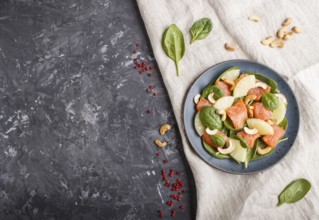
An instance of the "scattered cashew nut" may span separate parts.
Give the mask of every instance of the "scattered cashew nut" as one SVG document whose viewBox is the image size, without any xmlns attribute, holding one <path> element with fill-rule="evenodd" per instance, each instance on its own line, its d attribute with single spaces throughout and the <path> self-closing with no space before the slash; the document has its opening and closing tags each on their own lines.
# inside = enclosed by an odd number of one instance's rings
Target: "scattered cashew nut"
<svg viewBox="0 0 319 220">
<path fill-rule="evenodd" d="M 199 101 L 201 95 L 199 94 L 198 94 L 194 96 L 194 102 L 196 105 Z"/>
<path fill-rule="evenodd" d="M 293 32 L 296 33 L 301 33 L 302 31 L 300 27 L 294 26 L 292 29 Z"/>
<path fill-rule="evenodd" d="M 168 124 L 163 124 L 160 128 L 160 135 L 164 135 L 167 131 L 171 129 L 171 126 Z"/>
<path fill-rule="evenodd" d="M 273 37 L 272 36 L 268 36 L 268 37 L 262 40 L 261 39 L 261 44 L 265 45 L 269 45 L 273 40 Z"/>
<path fill-rule="evenodd" d="M 228 140 L 227 143 L 228 141 L 228 147 L 226 148 L 220 148 L 219 146 L 218 151 L 222 154 L 227 154 L 232 153 L 235 149 L 235 145 L 232 140 Z"/>
<path fill-rule="evenodd" d="M 155 144 L 159 147 L 162 148 L 166 146 L 167 144 L 168 143 L 164 141 L 162 142 L 159 140 L 155 140 Z"/>
<path fill-rule="evenodd" d="M 260 21 L 260 17 L 259 17 L 255 15 L 251 15 L 253 16 L 249 16 L 248 19 L 248 20 L 256 22 L 259 22 Z"/>
<path fill-rule="evenodd" d="M 257 96 L 255 95 L 247 95 L 244 100 L 245 104 L 248 105 L 250 101 L 256 100 Z"/>
<path fill-rule="evenodd" d="M 221 119 L 223 121 L 227 120 L 226 119 L 226 114 L 225 110 L 217 110 L 216 112 L 222 116 Z"/>
<path fill-rule="evenodd" d="M 292 19 L 291 18 L 287 18 L 282 22 L 282 26 L 288 26 L 292 21 Z"/>
<path fill-rule="evenodd" d="M 225 43 L 224 48 L 225 46 L 225 49 L 232 52 L 236 50 L 237 48 L 238 47 L 234 45 L 229 43 Z"/>
<path fill-rule="evenodd" d="M 207 98 L 208 98 L 209 102 L 211 102 L 213 105 L 216 101 L 213 96 L 214 96 L 214 93 L 210 93 L 212 94 L 209 94 Z"/>
<path fill-rule="evenodd" d="M 254 106 L 248 106 L 248 116 L 251 118 L 255 117 L 254 116 L 253 109 L 254 111 Z"/>
<path fill-rule="evenodd" d="M 214 135 L 217 134 L 218 130 L 217 129 L 211 130 L 208 128 L 206 128 L 206 133 L 210 135 Z"/>
<path fill-rule="evenodd" d="M 290 39 L 292 37 L 294 32 L 288 32 L 288 33 L 284 35 L 283 39 L 286 40 Z"/>
<path fill-rule="evenodd" d="M 235 82 L 232 80 L 227 78 L 223 80 L 225 81 L 224 82 L 229 85 L 231 86 L 230 90 L 233 91 L 235 87 Z"/>
<path fill-rule="evenodd" d="M 281 39 L 277 39 L 273 41 L 270 45 L 270 47 L 275 48 L 276 47 L 283 48 L 285 44 L 285 42 Z"/>
<path fill-rule="evenodd" d="M 264 148 L 262 148 L 258 147 L 257 150 L 258 154 L 263 155 L 264 155 L 270 152 L 272 149 L 272 148 L 268 146 Z"/>
<path fill-rule="evenodd" d="M 279 29 L 277 33 L 277 37 L 281 39 L 284 37 L 284 36 L 288 31 L 286 27 L 282 27 L 284 28 Z"/>
<path fill-rule="evenodd" d="M 245 133 L 253 135 L 253 134 L 257 134 L 258 132 L 258 130 L 256 128 L 250 129 L 248 127 L 244 127 L 244 129 Z"/>
</svg>

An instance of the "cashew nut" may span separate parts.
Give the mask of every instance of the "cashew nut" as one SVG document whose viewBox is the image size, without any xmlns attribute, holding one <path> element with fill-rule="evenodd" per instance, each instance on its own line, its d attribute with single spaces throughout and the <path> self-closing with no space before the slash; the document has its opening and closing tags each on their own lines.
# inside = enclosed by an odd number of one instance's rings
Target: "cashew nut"
<svg viewBox="0 0 319 220">
<path fill-rule="evenodd" d="M 276 47 L 283 48 L 285 44 L 285 42 L 281 39 L 277 39 L 273 41 L 270 45 L 270 47 L 275 48 Z"/>
<path fill-rule="evenodd" d="M 244 127 L 244 129 L 245 133 L 253 135 L 253 134 L 257 134 L 258 132 L 258 130 L 256 128 L 250 129 L 248 127 Z"/>
<path fill-rule="evenodd" d="M 221 119 L 223 121 L 227 120 L 226 119 L 226 114 L 225 110 L 220 110 L 222 109 L 215 111 L 222 116 Z"/>
<path fill-rule="evenodd" d="M 272 119 L 268 119 L 266 122 L 270 125 L 275 125 L 276 123 L 275 124 L 275 119 L 271 120 Z"/>
<path fill-rule="evenodd" d="M 229 85 L 231 86 L 230 90 L 233 91 L 235 87 L 235 84 L 233 80 L 227 78 L 223 80 L 225 81 L 224 82 Z"/>
<path fill-rule="evenodd" d="M 220 148 L 219 146 L 218 151 L 222 154 L 227 154 L 232 153 L 235 149 L 235 144 L 231 141 L 233 140 L 228 140 L 227 143 L 228 143 L 228 147 L 226 148 Z"/>
<path fill-rule="evenodd" d="M 164 135 L 167 131 L 171 129 L 171 126 L 168 124 L 163 124 L 160 128 L 160 135 Z"/>
<path fill-rule="evenodd" d="M 194 96 L 194 102 L 196 105 L 199 101 L 201 95 L 199 94 L 198 94 Z"/>
<path fill-rule="evenodd" d="M 300 27 L 294 26 L 292 29 L 293 32 L 296 33 L 301 33 L 302 31 Z"/>
<path fill-rule="evenodd" d="M 217 134 L 218 130 L 217 129 L 211 130 L 208 128 L 206 128 L 206 133 L 210 135 L 214 135 Z"/>
<path fill-rule="evenodd" d="M 248 106 L 248 116 L 251 118 L 255 117 L 254 116 L 253 109 L 254 111 L 254 106 Z"/>
<path fill-rule="evenodd" d="M 163 148 L 164 147 L 167 145 L 167 142 L 163 141 L 165 142 L 161 142 L 160 140 L 155 140 L 155 144 L 159 147 Z"/>
<path fill-rule="evenodd" d="M 272 149 L 272 148 L 268 146 L 264 148 L 262 148 L 258 147 L 257 150 L 258 154 L 263 155 L 264 155 L 270 152 Z"/>
<path fill-rule="evenodd" d="M 260 21 L 260 17 L 259 17 L 255 15 L 251 15 L 253 16 L 249 16 L 248 19 L 248 20 L 256 22 L 259 22 Z"/>
<path fill-rule="evenodd" d="M 286 27 L 282 27 L 284 28 L 279 29 L 277 33 L 277 37 L 281 39 L 284 37 L 284 36 L 288 31 Z"/>
<path fill-rule="evenodd" d="M 235 51 L 237 48 L 238 47 L 234 45 L 229 43 L 225 43 L 224 47 L 225 47 L 226 50 L 234 52 L 232 51 Z"/>
<path fill-rule="evenodd" d="M 261 39 L 261 44 L 265 45 L 269 45 L 273 40 L 273 37 L 272 36 L 268 36 L 268 37 L 262 40 Z"/>
<path fill-rule="evenodd" d="M 283 21 L 282 26 L 288 26 L 292 21 L 292 19 L 291 18 L 287 18 Z"/>
<path fill-rule="evenodd" d="M 255 87 L 260 87 L 266 90 L 268 87 L 269 86 L 265 83 L 261 82 L 256 82 Z"/>
<path fill-rule="evenodd" d="M 292 37 L 294 32 L 288 32 L 288 33 L 284 35 L 283 39 L 286 40 L 290 39 Z"/>
<path fill-rule="evenodd" d="M 209 94 L 207 98 L 208 98 L 208 99 L 213 105 L 216 101 L 213 96 L 214 96 L 214 93 L 210 93 L 212 94 Z"/>
<path fill-rule="evenodd" d="M 245 104 L 248 105 L 250 101 L 256 100 L 257 96 L 255 95 L 247 95 L 244 100 Z"/>
</svg>

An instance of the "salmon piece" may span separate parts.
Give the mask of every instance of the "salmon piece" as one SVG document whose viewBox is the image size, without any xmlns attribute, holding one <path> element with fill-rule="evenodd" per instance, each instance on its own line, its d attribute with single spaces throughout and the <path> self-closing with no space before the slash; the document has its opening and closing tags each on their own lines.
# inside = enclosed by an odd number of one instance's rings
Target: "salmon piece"
<svg viewBox="0 0 319 220">
<path fill-rule="evenodd" d="M 206 143 L 212 147 L 216 148 L 220 147 L 224 147 L 222 146 L 217 146 L 212 140 L 210 136 L 210 135 L 207 134 L 205 130 L 204 131 L 204 132 L 202 136 L 202 140 Z M 216 133 L 221 136 L 225 141 L 226 143 L 227 137 L 223 132 L 219 131 Z"/>
<path fill-rule="evenodd" d="M 244 124 L 248 117 L 247 113 L 247 109 L 245 104 L 243 100 L 239 100 L 236 104 L 231 107 L 225 110 L 227 115 L 231 120 L 235 129 L 238 129 L 242 128 Z"/>
<path fill-rule="evenodd" d="M 286 131 L 282 128 L 277 126 L 278 125 L 275 125 L 271 127 L 275 128 L 274 129 L 274 134 L 272 135 L 266 135 L 262 137 L 262 139 L 268 146 L 272 147 L 276 147 L 280 138 L 283 137 Z"/>
<path fill-rule="evenodd" d="M 265 92 L 270 92 L 270 87 L 267 87 L 267 89 L 264 89 L 260 87 L 255 87 L 257 88 L 253 88 L 248 91 L 247 95 L 256 95 L 257 99 L 256 97 L 256 101 L 258 101 L 262 98 L 262 94 Z"/>
<path fill-rule="evenodd" d="M 224 82 L 220 81 L 216 81 L 218 82 L 215 82 L 215 85 L 219 87 L 223 92 L 224 93 L 223 96 L 230 96 L 231 94 L 230 86 Z"/>
<path fill-rule="evenodd" d="M 259 133 L 255 134 L 248 134 L 244 131 L 240 131 L 242 132 L 238 132 L 237 135 L 238 136 L 242 137 L 247 143 L 250 149 L 251 147 L 251 150 L 254 146 L 256 139 L 257 139 L 261 136 L 260 135 Z"/>
<path fill-rule="evenodd" d="M 212 105 L 208 100 L 204 98 L 200 98 L 200 99 L 196 106 L 196 110 L 199 111 L 204 107 L 207 106 L 212 106 Z"/>
<path fill-rule="evenodd" d="M 254 112 L 254 118 L 257 118 L 262 120 L 266 120 L 271 119 L 272 115 L 272 111 L 265 108 L 265 107 L 262 102 L 256 102 L 251 105 L 254 107 L 253 114 Z"/>
</svg>

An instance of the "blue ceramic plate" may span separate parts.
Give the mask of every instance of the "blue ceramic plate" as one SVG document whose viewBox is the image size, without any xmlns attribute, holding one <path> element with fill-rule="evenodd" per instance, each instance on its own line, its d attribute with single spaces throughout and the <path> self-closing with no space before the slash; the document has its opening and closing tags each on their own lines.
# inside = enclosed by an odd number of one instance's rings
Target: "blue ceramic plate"
<svg viewBox="0 0 319 220">
<path fill-rule="evenodd" d="M 208 69 L 194 82 L 187 95 L 184 107 L 184 122 L 186 133 L 190 143 L 201 158 L 214 167 L 223 171 L 236 174 L 244 174 L 255 173 L 271 167 L 277 163 L 288 153 L 295 141 L 299 128 L 299 111 L 296 99 L 290 87 L 278 73 L 272 69 L 262 64 L 247 60 L 232 60 L 220 63 Z M 244 163 L 239 164 L 231 159 L 216 159 L 206 152 L 202 144 L 201 139 L 196 132 L 194 126 L 194 118 L 196 113 L 195 106 L 193 99 L 196 94 L 201 93 L 204 88 L 211 82 L 216 80 L 224 71 L 235 66 L 239 67 L 241 72 L 255 72 L 265 76 L 271 78 L 277 82 L 278 88 L 286 97 L 288 101 L 288 108 L 286 113 L 286 117 L 289 123 L 288 128 L 284 137 L 288 137 L 288 140 L 280 143 L 272 154 L 264 158 L 249 162 L 248 168 L 244 168 Z"/>
</svg>

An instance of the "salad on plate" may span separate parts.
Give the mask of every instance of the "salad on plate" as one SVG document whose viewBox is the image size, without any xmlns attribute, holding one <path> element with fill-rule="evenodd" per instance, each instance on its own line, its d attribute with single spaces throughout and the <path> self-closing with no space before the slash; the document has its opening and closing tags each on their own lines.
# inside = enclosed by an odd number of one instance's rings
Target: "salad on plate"
<svg viewBox="0 0 319 220">
<path fill-rule="evenodd" d="M 218 159 L 226 159 L 230 158 L 239 163 L 243 163 L 247 169 L 249 161 L 257 160 L 273 153 L 279 143 L 288 139 L 283 137 L 287 131 L 288 122 L 285 116 L 288 104 L 286 98 L 277 88 L 277 84 L 274 80 L 257 73 L 247 72 L 241 73 L 239 67 L 232 67 L 224 72 L 214 81 L 208 84 L 201 93 L 194 97 L 196 112 L 194 123 L 195 129 L 202 140 L 203 146 L 210 155 Z"/>
</svg>

